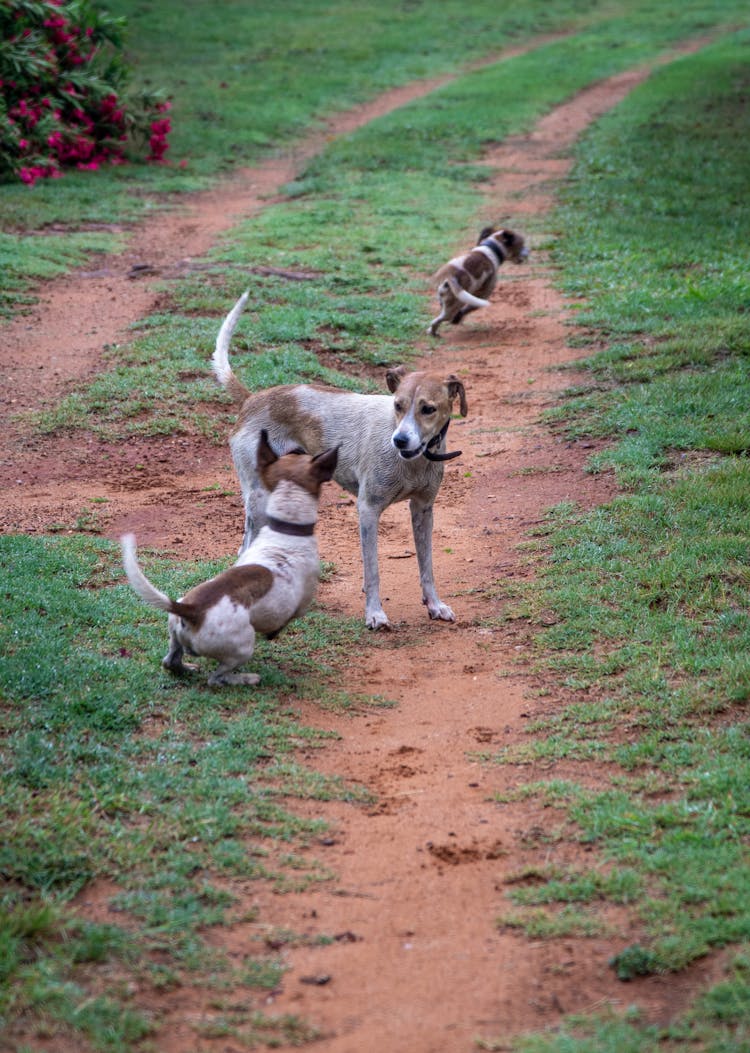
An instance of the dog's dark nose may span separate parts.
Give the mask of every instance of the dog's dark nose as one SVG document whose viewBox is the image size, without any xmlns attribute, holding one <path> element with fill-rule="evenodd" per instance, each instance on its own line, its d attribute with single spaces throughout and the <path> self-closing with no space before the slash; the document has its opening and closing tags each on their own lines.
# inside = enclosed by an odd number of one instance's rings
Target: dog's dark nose
<svg viewBox="0 0 750 1053">
<path fill-rule="evenodd" d="M 409 444 L 408 438 L 398 433 L 393 435 L 392 440 L 395 447 L 400 450 L 406 448 Z"/>
</svg>

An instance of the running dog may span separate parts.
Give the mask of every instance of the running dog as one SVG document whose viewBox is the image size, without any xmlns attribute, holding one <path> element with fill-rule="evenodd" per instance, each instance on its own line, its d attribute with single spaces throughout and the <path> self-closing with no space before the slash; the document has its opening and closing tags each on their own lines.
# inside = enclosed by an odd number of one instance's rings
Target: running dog
<svg viewBox="0 0 750 1053">
<path fill-rule="evenodd" d="M 428 372 L 407 372 L 403 366 L 386 372 L 386 385 L 393 396 L 351 393 L 315 385 L 287 385 L 251 393 L 234 375 L 228 360 L 229 343 L 250 292 L 244 293 L 227 316 L 218 335 L 212 362 L 216 377 L 240 406 L 239 419 L 229 441 L 241 485 L 245 508 L 245 532 L 241 552 L 245 550 L 267 519 L 266 490 L 255 466 L 258 437 L 264 428 L 278 453 L 299 445 L 312 454 L 333 446 L 340 452 L 333 480 L 357 498 L 364 579 L 366 625 L 372 629 L 388 628 L 389 622 L 381 604 L 378 562 L 378 527 L 381 513 L 394 502 L 408 499 L 424 603 L 431 618 L 454 622 L 455 614 L 437 595 L 432 566 L 433 505 L 442 480 L 445 461 L 460 455 L 460 451 L 445 453 L 445 438 L 456 398 L 461 416 L 468 414 L 464 384 L 453 374 L 444 377 Z"/>
<path fill-rule="evenodd" d="M 446 320 L 457 325 L 471 311 L 489 306 L 489 297 L 496 285 L 500 266 L 507 260 L 520 264 L 526 260 L 528 251 L 522 236 L 510 230 L 504 229 L 493 231 L 493 227 L 485 227 L 480 234 L 477 246 L 466 254 L 454 258 L 442 266 L 435 277 L 439 283 L 437 292 L 442 312 L 432 320 L 426 332 L 436 337 L 440 324 Z"/>
<path fill-rule="evenodd" d="M 178 676 L 197 667 L 183 663 L 183 653 L 217 659 L 220 665 L 208 676 L 209 686 L 258 684 L 258 674 L 233 672 L 252 657 L 257 632 L 272 638 L 292 620 L 308 610 L 316 591 L 320 567 L 317 543 L 314 534 L 320 490 L 324 482 L 332 478 L 338 456 L 335 447 L 313 457 L 298 452 L 277 457 L 262 430 L 257 444 L 256 471 L 269 494 L 264 526 L 231 569 L 194 587 L 176 602 L 148 582 L 137 561 L 134 534 L 121 537 L 123 561 L 128 580 L 143 601 L 169 613 L 169 649 L 161 664 Z"/>
</svg>

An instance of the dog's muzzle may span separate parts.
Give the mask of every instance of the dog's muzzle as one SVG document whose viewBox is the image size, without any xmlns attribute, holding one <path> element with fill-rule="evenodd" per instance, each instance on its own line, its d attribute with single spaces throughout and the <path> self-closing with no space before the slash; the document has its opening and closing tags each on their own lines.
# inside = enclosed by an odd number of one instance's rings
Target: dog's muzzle
<svg viewBox="0 0 750 1053">
<path fill-rule="evenodd" d="M 421 443 L 414 449 L 408 449 L 410 441 L 408 437 L 396 432 L 392 437 L 392 443 L 401 458 L 406 460 L 410 460 L 422 454 L 427 444 Z"/>
<path fill-rule="evenodd" d="M 461 455 L 461 451 L 455 451 L 443 453 L 438 450 L 447 433 L 448 423 L 447 421 L 440 433 L 427 442 L 423 442 L 413 450 L 408 450 L 409 438 L 397 432 L 392 436 L 392 443 L 402 459 L 410 460 L 422 455 L 429 461 L 440 462 L 451 460 Z"/>
</svg>

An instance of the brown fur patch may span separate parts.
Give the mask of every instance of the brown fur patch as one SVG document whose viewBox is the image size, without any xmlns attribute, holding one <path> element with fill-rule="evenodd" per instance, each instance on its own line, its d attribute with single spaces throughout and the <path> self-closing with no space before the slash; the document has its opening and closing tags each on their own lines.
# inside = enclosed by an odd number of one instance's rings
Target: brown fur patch
<svg viewBox="0 0 750 1053">
<path fill-rule="evenodd" d="M 483 253 L 477 252 L 472 252 L 465 259 L 462 266 L 462 270 L 476 280 L 482 279 L 486 276 L 490 276 L 494 273 L 494 269 Z M 459 270 L 456 274 L 456 278 L 461 286 L 470 290 L 472 284 L 466 281 L 465 275 Z"/>
<path fill-rule="evenodd" d="M 175 613 L 184 618 L 192 627 L 199 628 L 203 623 L 207 611 L 225 596 L 242 606 L 249 608 L 266 594 L 273 586 L 273 573 L 267 567 L 251 564 L 231 568 L 219 575 L 194 587 L 175 606 Z"/>
<path fill-rule="evenodd" d="M 302 409 L 296 396 L 294 386 L 280 386 L 265 391 L 252 394 L 246 399 L 240 410 L 234 430 L 235 434 L 240 433 L 249 425 L 253 431 L 259 424 L 270 429 L 277 425 L 294 441 L 298 443 L 311 454 L 317 454 L 323 450 L 323 431 L 319 419 L 314 415 Z"/>
<path fill-rule="evenodd" d="M 266 488 L 271 492 L 283 480 L 290 481 L 312 495 L 318 497 L 324 480 L 314 472 L 314 463 L 312 458 L 303 454 L 289 454 L 280 458 L 262 471 L 261 478 Z"/>
</svg>

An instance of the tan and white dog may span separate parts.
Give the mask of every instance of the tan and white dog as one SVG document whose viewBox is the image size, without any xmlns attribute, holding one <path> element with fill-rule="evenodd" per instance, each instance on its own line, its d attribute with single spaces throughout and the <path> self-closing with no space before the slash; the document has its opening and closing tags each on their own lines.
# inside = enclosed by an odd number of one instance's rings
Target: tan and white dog
<svg viewBox="0 0 750 1053">
<path fill-rule="evenodd" d="M 257 632 L 272 638 L 294 618 L 306 612 L 314 597 L 321 567 L 314 533 L 320 491 L 323 483 L 333 478 L 338 452 L 333 448 L 314 457 L 294 452 L 278 458 L 270 446 L 266 433 L 261 433 L 257 447 L 257 472 L 269 494 L 264 526 L 232 568 L 192 588 L 176 602 L 150 583 L 137 563 L 135 539 L 131 533 L 120 538 L 124 565 L 130 585 L 146 603 L 168 612 L 170 645 L 162 666 L 178 675 L 196 667 L 183 663 L 184 653 L 216 659 L 220 664 L 208 677 L 209 686 L 258 684 L 259 675 L 233 671 L 252 657 Z"/>
<path fill-rule="evenodd" d="M 477 246 L 467 253 L 452 259 L 442 266 L 434 278 L 439 282 L 437 292 L 442 312 L 432 320 L 426 332 L 435 337 L 441 324 L 444 320 L 458 325 L 469 312 L 489 306 L 489 297 L 497 284 L 499 267 L 507 260 L 519 264 L 525 261 L 529 253 L 522 235 L 506 229 L 494 231 L 492 227 L 486 227 L 480 234 Z"/>
<path fill-rule="evenodd" d="M 339 452 L 334 478 L 339 485 L 356 496 L 363 563 L 366 625 L 374 630 L 390 625 L 381 603 L 378 561 L 378 525 L 383 510 L 395 502 L 409 499 L 423 601 L 431 618 L 454 622 L 454 611 L 439 599 L 434 582 L 432 554 L 433 507 L 443 476 L 444 462 L 460 453 L 445 453 L 445 438 L 456 398 L 461 416 L 468 414 L 464 384 L 453 374 L 444 377 L 430 372 L 408 372 L 402 367 L 386 372 L 386 383 L 393 396 L 351 393 L 315 385 L 286 385 L 252 393 L 235 376 L 227 359 L 231 337 L 248 297 L 246 291 L 227 316 L 217 337 L 213 366 L 216 377 L 240 405 L 238 422 L 229 441 L 243 494 L 245 509 L 245 533 L 241 551 L 245 550 L 267 519 L 266 492 L 255 466 L 258 437 L 264 428 L 278 453 L 298 445 L 311 454 L 336 446 Z"/>
</svg>

